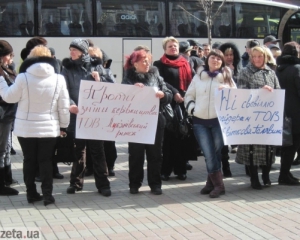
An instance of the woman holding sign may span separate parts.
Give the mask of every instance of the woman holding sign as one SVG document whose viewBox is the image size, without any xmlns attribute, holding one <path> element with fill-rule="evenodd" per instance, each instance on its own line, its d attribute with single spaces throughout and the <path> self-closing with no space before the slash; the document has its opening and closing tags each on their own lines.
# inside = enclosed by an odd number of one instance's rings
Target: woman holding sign
<svg viewBox="0 0 300 240">
<path fill-rule="evenodd" d="M 162 151 L 162 145 L 165 123 L 165 119 L 161 112 L 159 114 L 155 139 L 155 143 L 153 145 L 149 144 L 129 143 L 129 185 L 131 194 L 137 194 L 142 184 L 144 172 L 143 168 L 144 164 L 144 156 L 146 151 L 148 166 L 147 165 L 148 184 L 153 194 L 158 195 L 162 194 L 161 185 L 161 178 L 160 173 L 161 169 Z M 170 90 L 166 86 L 156 67 L 150 67 L 151 61 L 151 55 L 144 50 L 134 51 L 127 59 L 125 66 L 125 77 L 121 83 L 133 85 L 140 87 L 156 87 L 159 89 L 156 93 L 156 97 L 160 98 L 160 104 L 166 105 L 171 102 L 173 96 Z"/>
<path fill-rule="evenodd" d="M 231 71 L 225 64 L 224 55 L 220 50 L 214 49 L 209 54 L 205 62 L 205 66 L 198 69 L 197 73 L 194 77 L 185 95 L 185 105 L 189 114 L 193 115 L 193 127 L 196 138 L 204 154 L 206 161 L 206 165 L 208 173 L 206 185 L 200 192 L 202 194 L 209 194 L 211 198 L 216 198 L 225 193 L 225 189 L 223 181 L 223 176 L 221 170 L 221 151 L 224 145 L 221 128 L 219 123 L 214 105 L 214 95 L 215 89 L 232 88 L 237 88 L 232 78 Z"/>
<path fill-rule="evenodd" d="M 279 89 L 280 87 L 279 83 L 274 71 L 269 67 L 267 66 L 268 58 L 266 51 L 263 47 L 256 46 L 250 50 L 250 59 L 251 63 L 241 70 L 239 74 L 237 84 L 238 88 L 245 89 L 257 89 L 261 88 L 265 89 L 269 91 L 273 91 L 273 89 Z M 275 152 L 272 146 L 264 145 L 239 145 L 236 157 L 236 162 L 242 164 L 247 165 L 250 173 L 251 181 L 251 187 L 254 189 L 261 190 L 262 186 L 259 180 L 257 170 L 258 166 L 262 166 L 262 174 L 263 184 L 269 186 L 272 184 L 269 178 L 269 174 L 271 165 L 275 158 Z"/>
</svg>

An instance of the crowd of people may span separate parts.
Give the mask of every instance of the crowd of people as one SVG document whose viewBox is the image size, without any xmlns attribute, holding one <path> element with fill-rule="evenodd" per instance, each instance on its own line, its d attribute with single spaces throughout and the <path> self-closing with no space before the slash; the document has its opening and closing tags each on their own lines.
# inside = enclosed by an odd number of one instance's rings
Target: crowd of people
<svg viewBox="0 0 300 240">
<path fill-rule="evenodd" d="M 229 161 L 229 152 L 236 153 L 235 162 L 245 165 L 246 174 L 250 176 L 251 188 L 259 190 L 263 189 L 258 176 L 258 168 L 262 169 L 263 186 L 271 186 L 269 175 L 276 154 L 281 154 L 281 165 L 278 183 L 284 185 L 300 185 L 299 180 L 290 173 L 291 164 L 300 165 L 300 127 L 295 123 L 292 128 L 293 142 L 291 146 L 282 147 L 267 145 L 252 145 L 225 146 L 220 125 L 215 108 L 214 95 L 215 89 L 233 88 L 244 89 L 261 89 L 271 92 L 275 89 L 285 89 L 285 100 L 284 111 L 286 116 L 291 118 L 294 123 L 300 122 L 300 46 L 295 42 L 284 43 L 282 51 L 278 45 L 279 40 L 272 36 L 267 36 L 262 45 L 256 39 L 249 39 L 245 44 L 245 51 L 242 55 L 234 42 L 202 44 L 193 39 L 180 42 L 175 37 L 166 37 L 162 43 L 163 53 L 160 59 L 153 61 L 152 56 L 147 46 L 137 46 L 126 59 L 122 83 L 139 87 L 156 87 L 155 96 L 159 99 L 160 107 L 154 144 L 128 143 L 129 162 L 129 193 L 138 194 L 144 178 L 144 164 L 146 152 L 148 184 L 153 194 L 158 195 L 162 194 L 162 181 L 169 181 L 172 173 L 180 180 L 184 181 L 187 177 L 187 171 L 192 169 L 191 160 L 197 160 L 198 155 L 203 155 L 206 163 L 207 175 L 206 184 L 199 194 L 208 194 L 212 199 L 226 193 L 223 178 L 232 177 Z M 114 167 L 117 156 L 115 142 L 109 141 L 76 138 L 76 116 L 80 111 L 78 107 L 79 88 L 81 80 L 116 83 L 110 68 L 112 61 L 103 50 L 96 46 L 91 40 L 78 38 L 69 44 L 70 56 L 60 61 L 55 58 L 55 49 L 47 47 L 47 40 L 41 37 L 34 37 L 28 41 L 21 53 L 22 63 L 17 72 L 13 63 L 13 48 L 5 39 L 0 41 L 0 196 L 18 195 L 18 191 L 10 186 L 16 183 L 12 176 L 10 156 L 12 145 L 12 130 L 17 137 L 23 153 L 23 174 L 28 203 L 44 200 L 44 206 L 55 202 L 52 192 L 53 188 L 53 178 L 63 178 L 53 158 L 58 138 L 69 137 L 74 144 L 74 156 L 67 193 L 72 194 L 83 189 L 83 176 L 94 175 L 96 188 L 100 194 L 107 197 L 111 195 L 109 176 L 115 176 Z M 192 117 L 193 134 L 183 137 L 166 127 L 166 119 L 163 113 L 163 107 L 169 104 Z M 35 184 L 41 182 L 42 196 L 38 191 Z"/>
</svg>

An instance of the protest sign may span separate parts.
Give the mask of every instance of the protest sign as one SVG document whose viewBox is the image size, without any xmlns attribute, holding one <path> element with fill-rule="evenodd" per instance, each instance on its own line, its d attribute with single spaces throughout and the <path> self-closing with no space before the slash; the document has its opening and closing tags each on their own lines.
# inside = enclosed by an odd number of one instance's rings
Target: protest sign
<svg viewBox="0 0 300 240">
<path fill-rule="evenodd" d="M 154 144 L 156 132 L 159 109 L 159 100 L 155 95 L 157 89 L 149 87 L 139 87 L 131 85 L 114 84 L 108 83 L 89 81 L 82 80 L 80 87 L 77 119 L 76 124 L 76 138 L 105 140 L 127 142 L 133 142 L 149 144 Z"/>
<path fill-rule="evenodd" d="M 285 90 L 274 90 L 272 93 L 265 89 L 224 89 L 220 91 L 218 89 L 215 93 L 215 107 L 221 127 L 225 145 L 240 144 L 274 145 L 282 145 L 282 137 L 283 115 Z"/>
</svg>

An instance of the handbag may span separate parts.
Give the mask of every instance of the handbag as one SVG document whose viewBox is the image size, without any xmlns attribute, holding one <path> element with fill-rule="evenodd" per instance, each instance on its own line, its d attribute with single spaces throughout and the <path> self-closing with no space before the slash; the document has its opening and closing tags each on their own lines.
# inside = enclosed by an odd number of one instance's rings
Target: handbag
<svg viewBox="0 0 300 240">
<path fill-rule="evenodd" d="M 71 163 L 76 161 L 75 144 L 72 135 L 67 133 L 65 136 L 66 137 L 58 137 L 57 140 L 54 153 L 53 160 L 57 163 L 61 162 L 66 164 L 70 165 Z"/>
<path fill-rule="evenodd" d="M 173 121 L 174 115 L 174 113 L 171 105 L 169 104 L 167 104 L 161 107 L 161 111 L 166 120 L 166 122 L 167 124 L 172 121 Z"/>
<path fill-rule="evenodd" d="M 187 112 L 182 110 L 179 104 L 176 104 L 173 110 L 174 112 L 174 117 L 172 123 L 173 124 L 169 126 L 168 130 L 174 133 L 175 133 L 176 137 L 183 139 L 189 137 L 192 132 L 192 118 L 188 116 Z"/>
<path fill-rule="evenodd" d="M 293 145 L 292 127 L 292 119 L 286 116 L 284 116 L 283 121 L 282 139 L 282 146 L 289 146 Z"/>
</svg>

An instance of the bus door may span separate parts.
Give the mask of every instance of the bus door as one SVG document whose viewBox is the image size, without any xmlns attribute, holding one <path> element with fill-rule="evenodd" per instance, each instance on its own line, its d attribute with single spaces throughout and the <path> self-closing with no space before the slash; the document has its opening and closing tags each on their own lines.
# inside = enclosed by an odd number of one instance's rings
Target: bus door
<svg viewBox="0 0 300 240">
<path fill-rule="evenodd" d="M 150 38 L 123 38 L 122 49 L 122 56 L 129 56 L 134 50 L 137 46 L 143 45 L 147 46 L 150 50 L 151 53 L 152 51 L 152 39 Z M 123 62 L 122 66 L 124 66 L 125 62 L 125 60 L 127 59 L 123 58 Z M 123 75 L 124 77 L 124 74 Z"/>
<path fill-rule="evenodd" d="M 300 12 L 299 12 L 292 14 L 286 21 L 285 25 L 284 23 L 285 18 L 281 20 L 281 24 L 280 24 L 278 37 L 281 39 L 282 39 L 281 44 L 284 45 L 284 43 L 292 41 L 294 41 L 298 43 L 300 43 Z M 283 30 L 281 33 L 281 26 Z"/>
</svg>

